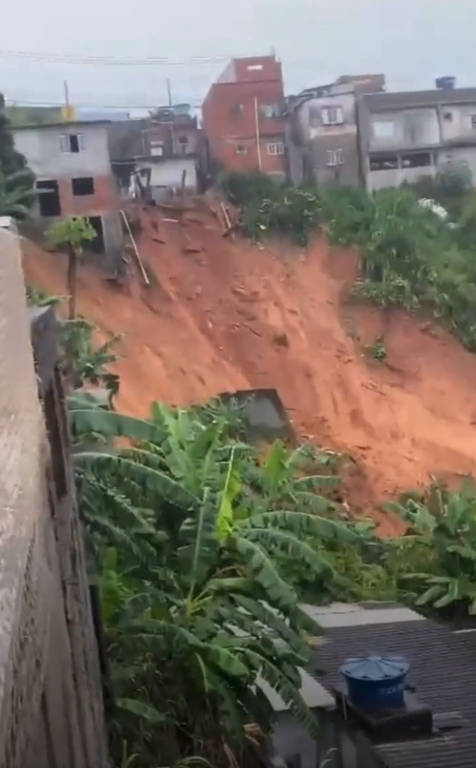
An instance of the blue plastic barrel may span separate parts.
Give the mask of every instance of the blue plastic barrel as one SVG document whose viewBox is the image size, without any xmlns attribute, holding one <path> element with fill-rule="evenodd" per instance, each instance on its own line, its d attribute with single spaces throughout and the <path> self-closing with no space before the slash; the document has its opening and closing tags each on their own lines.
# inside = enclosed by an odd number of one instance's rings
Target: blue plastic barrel
<svg viewBox="0 0 476 768">
<path fill-rule="evenodd" d="M 360 708 L 371 711 L 400 708 L 404 706 L 404 697 L 405 681 L 410 665 L 404 657 L 392 656 L 369 655 L 349 659 L 341 666 L 340 671 L 346 681 L 348 696 L 352 704 Z"/>
<path fill-rule="evenodd" d="M 452 90 L 455 88 L 456 80 L 455 76 L 443 76 L 436 78 L 435 83 L 437 89 L 448 90 Z"/>
</svg>

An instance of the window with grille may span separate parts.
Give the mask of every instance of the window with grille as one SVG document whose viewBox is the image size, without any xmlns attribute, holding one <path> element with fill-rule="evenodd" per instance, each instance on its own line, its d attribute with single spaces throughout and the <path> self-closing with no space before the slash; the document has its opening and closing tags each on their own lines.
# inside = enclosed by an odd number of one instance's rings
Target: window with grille
<svg viewBox="0 0 476 768">
<path fill-rule="evenodd" d="M 284 143 L 282 142 L 272 142 L 267 144 L 267 154 L 270 155 L 283 155 L 284 153 Z"/>
<path fill-rule="evenodd" d="M 336 166 L 344 164 L 344 156 L 343 149 L 339 149 L 327 150 L 327 160 L 326 162 L 327 166 Z"/>
<path fill-rule="evenodd" d="M 60 134 L 60 148 L 61 152 L 66 153 L 78 153 L 85 149 L 85 139 L 84 134 L 79 133 L 77 134 Z"/>
<path fill-rule="evenodd" d="M 322 108 L 321 113 L 322 121 L 324 125 L 335 125 L 344 123 L 343 116 L 343 111 L 342 107 L 338 106 L 331 106 Z"/>
</svg>

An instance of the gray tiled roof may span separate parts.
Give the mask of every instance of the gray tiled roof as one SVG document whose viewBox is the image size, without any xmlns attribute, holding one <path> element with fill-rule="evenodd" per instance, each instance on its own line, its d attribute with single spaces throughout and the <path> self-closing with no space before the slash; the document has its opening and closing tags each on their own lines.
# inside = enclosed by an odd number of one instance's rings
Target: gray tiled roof
<svg viewBox="0 0 476 768">
<path fill-rule="evenodd" d="M 462 727 L 444 732 L 441 736 L 426 739 L 375 745 L 371 749 L 387 768 L 476 768 L 476 632 L 456 634 L 446 627 L 429 620 L 383 624 L 330 628 L 325 632 L 329 642 L 316 651 L 313 660 L 313 665 L 317 679 L 330 690 L 340 681 L 338 669 L 346 658 L 373 652 L 381 654 L 394 654 L 407 656 L 411 663 L 409 682 L 416 687 L 416 694 L 419 699 L 432 707 L 434 716 L 439 714 L 458 713 L 462 718 Z"/>
</svg>

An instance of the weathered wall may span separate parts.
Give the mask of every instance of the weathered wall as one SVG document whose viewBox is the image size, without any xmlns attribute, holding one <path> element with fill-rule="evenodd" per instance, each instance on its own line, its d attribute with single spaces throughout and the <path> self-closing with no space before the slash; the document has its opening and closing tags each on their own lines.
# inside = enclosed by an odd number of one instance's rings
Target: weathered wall
<svg viewBox="0 0 476 768">
<path fill-rule="evenodd" d="M 17 128 L 12 130 L 16 149 L 26 157 L 32 170 L 38 178 L 57 178 L 63 176 L 99 176 L 111 173 L 111 169 L 109 156 L 107 123 L 72 124 L 30 128 Z M 61 152 L 60 136 L 64 134 L 82 134 L 84 138 L 84 149 L 76 153 Z"/>
<path fill-rule="evenodd" d="M 0 765 L 4 768 L 104 768 L 107 764 L 100 680 L 96 644 L 92 628 L 80 528 L 75 502 L 61 382 L 56 366 L 55 325 L 51 311 L 45 310 L 35 321 L 36 376 L 30 339 L 30 320 L 26 306 L 18 237 L 0 228 L 0 451 L 1 457 L 0 512 Z"/>
</svg>

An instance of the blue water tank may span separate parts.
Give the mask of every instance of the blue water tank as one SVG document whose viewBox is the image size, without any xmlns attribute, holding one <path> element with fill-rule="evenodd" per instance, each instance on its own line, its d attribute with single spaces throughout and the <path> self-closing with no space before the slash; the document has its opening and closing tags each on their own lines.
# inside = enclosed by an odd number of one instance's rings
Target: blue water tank
<svg viewBox="0 0 476 768">
<path fill-rule="evenodd" d="M 410 665 L 404 657 L 390 656 L 369 655 L 349 659 L 341 666 L 340 671 L 346 681 L 348 696 L 353 705 L 364 710 L 375 711 L 387 709 L 397 709 L 404 706 L 404 697 L 405 681 Z"/>
<path fill-rule="evenodd" d="M 436 78 L 435 83 L 437 89 L 450 90 L 454 90 L 456 82 L 456 77 L 452 76 L 443 76 Z"/>
</svg>

